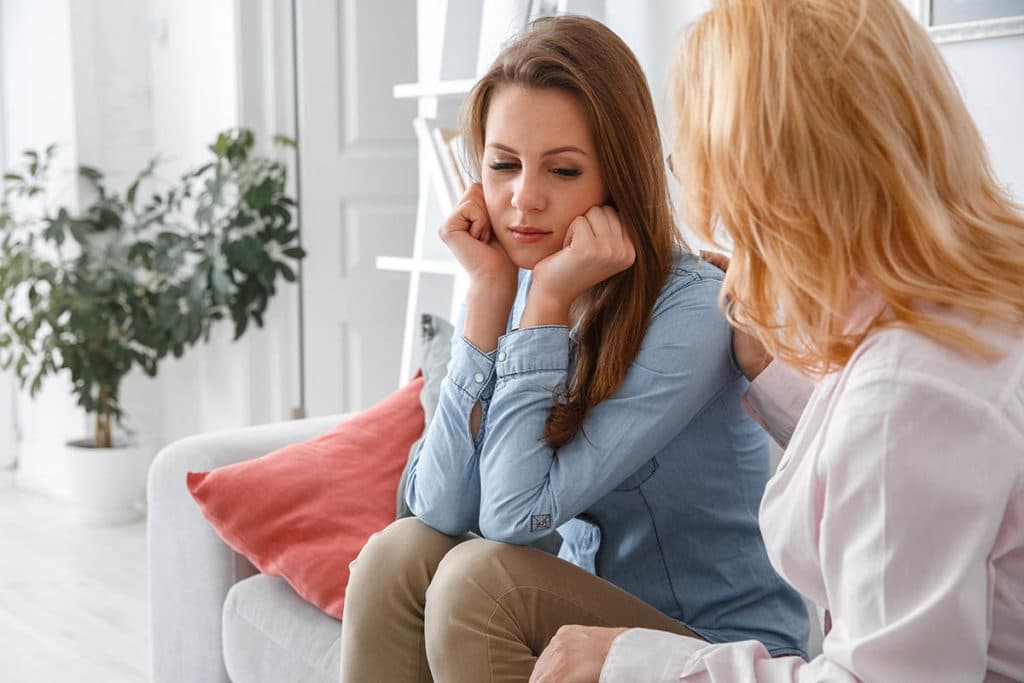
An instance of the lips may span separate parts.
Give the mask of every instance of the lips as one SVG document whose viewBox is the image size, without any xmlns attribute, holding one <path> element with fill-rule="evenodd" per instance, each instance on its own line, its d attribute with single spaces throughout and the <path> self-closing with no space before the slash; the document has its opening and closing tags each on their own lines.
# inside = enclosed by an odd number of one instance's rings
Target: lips
<svg viewBox="0 0 1024 683">
<path fill-rule="evenodd" d="M 552 234 L 552 232 L 531 226 L 521 225 L 517 225 L 507 228 L 513 240 L 519 243 L 526 244 L 537 242 Z"/>
</svg>

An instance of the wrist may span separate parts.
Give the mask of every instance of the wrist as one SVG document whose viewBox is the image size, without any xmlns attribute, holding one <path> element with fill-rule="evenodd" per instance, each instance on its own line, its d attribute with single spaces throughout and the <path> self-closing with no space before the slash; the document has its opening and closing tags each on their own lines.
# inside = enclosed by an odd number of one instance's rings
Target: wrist
<svg viewBox="0 0 1024 683">
<path fill-rule="evenodd" d="M 769 366 L 773 359 L 771 355 L 765 354 L 747 368 L 745 373 L 749 382 L 750 380 L 752 382 Z"/>
<path fill-rule="evenodd" d="M 561 297 L 549 295 L 542 291 L 531 288 L 520 324 L 520 329 L 548 325 L 559 325 L 568 326 L 569 322 L 572 300 L 567 301 Z"/>
<path fill-rule="evenodd" d="M 515 294 L 514 288 L 510 293 L 500 291 L 495 288 L 483 287 L 477 288 L 471 285 L 466 298 L 466 315 L 463 327 L 463 337 L 486 354 L 497 348 L 498 339 L 505 333 Z"/>
</svg>

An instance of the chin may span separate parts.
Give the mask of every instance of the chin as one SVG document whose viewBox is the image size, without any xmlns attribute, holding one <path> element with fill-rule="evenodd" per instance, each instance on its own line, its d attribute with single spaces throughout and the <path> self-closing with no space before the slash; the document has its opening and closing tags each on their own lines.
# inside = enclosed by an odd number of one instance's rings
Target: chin
<svg viewBox="0 0 1024 683">
<path fill-rule="evenodd" d="M 536 264 L 557 251 L 546 248 L 542 245 L 528 245 L 518 244 L 510 238 L 499 238 L 499 242 L 515 266 L 520 269 L 527 270 L 533 270 Z"/>
<path fill-rule="evenodd" d="M 508 251 L 511 261 L 520 269 L 532 271 L 538 263 L 555 252 L 550 252 L 520 247 Z"/>
</svg>

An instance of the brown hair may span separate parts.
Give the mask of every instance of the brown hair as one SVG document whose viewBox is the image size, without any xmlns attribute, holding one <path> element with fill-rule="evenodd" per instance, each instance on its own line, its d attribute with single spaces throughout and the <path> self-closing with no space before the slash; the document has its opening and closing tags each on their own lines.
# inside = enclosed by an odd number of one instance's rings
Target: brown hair
<svg viewBox="0 0 1024 683">
<path fill-rule="evenodd" d="M 617 391 L 640 348 L 655 303 L 667 279 L 672 261 L 673 242 L 679 242 L 667 189 L 660 138 L 654 106 L 643 71 L 630 49 L 615 33 L 597 21 L 582 16 L 559 16 L 536 20 L 512 44 L 505 48 L 468 96 L 462 112 L 469 165 L 479 178 L 489 102 L 497 87 L 509 84 L 571 93 L 584 107 L 597 149 L 598 162 L 608 195 L 636 249 L 636 260 L 630 268 L 593 287 L 581 300 L 576 367 L 562 395 L 556 397 L 544 431 L 544 441 L 555 450 L 569 442 L 580 430 L 587 412 Z"/>
<path fill-rule="evenodd" d="M 721 293 L 731 319 L 756 333 L 770 353 L 808 371 L 823 372 L 845 364 L 870 330 L 900 324 L 944 343 L 989 357 L 992 351 L 966 329 L 940 318 L 920 303 L 955 307 L 991 320 L 1018 326 L 1024 318 L 1024 219 L 1006 190 L 995 181 L 981 138 L 934 43 L 898 0 L 721 1 L 687 31 L 672 82 L 676 135 L 672 158 L 683 183 L 685 216 L 697 231 L 709 239 L 719 220 L 734 239 L 735 253 Z M 879 292 L 891 313 L 875 318 L 866 329 L 852 331 L 845 326 L 857 283 Z"/>
</svg>

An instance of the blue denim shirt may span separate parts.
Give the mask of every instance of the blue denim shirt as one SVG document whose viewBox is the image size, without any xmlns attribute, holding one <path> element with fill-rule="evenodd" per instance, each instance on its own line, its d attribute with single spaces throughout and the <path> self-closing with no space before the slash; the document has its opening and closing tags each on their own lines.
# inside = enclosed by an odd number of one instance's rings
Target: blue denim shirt
<svg viewBox="0 0 1024 683">
<path fill-rule="evenodd" d="M 456 333 L 438 408 L 413 462 L 406 491 L 409 508 L 426 524 L 448 535 L 459 535 L 478 527 L 485 538 L 526 545 L 557 528 L 564 540 L 559 556 L 629 592 L 713 642 L 758 639 L 774 654 L 805 654 L 809 623 L 801 597 L 775 573 L 767 558 L 756 518 L 769 469 L 767 436 L 741 409 L 740 398 L 748 385 L 731 358 L 731 329 L 716 304 L 723 276 L 717 269 L 689 254 L 679 253 L 652 315 L 641 349 L 616 394 L 589 411 L 581 433 L 555 453 L 541 439 L 555 388 L 565 386 L 575 355 L 575 341 L 567 326 L 544 326 L 517 330 L 531 282 L 524 271 L 507 329 L 496 350 L 485 354 Z M 481 426 L 475 439 L 470 430 L 470 414 L 479 401 L 483 409 Z"/>
</svg>

